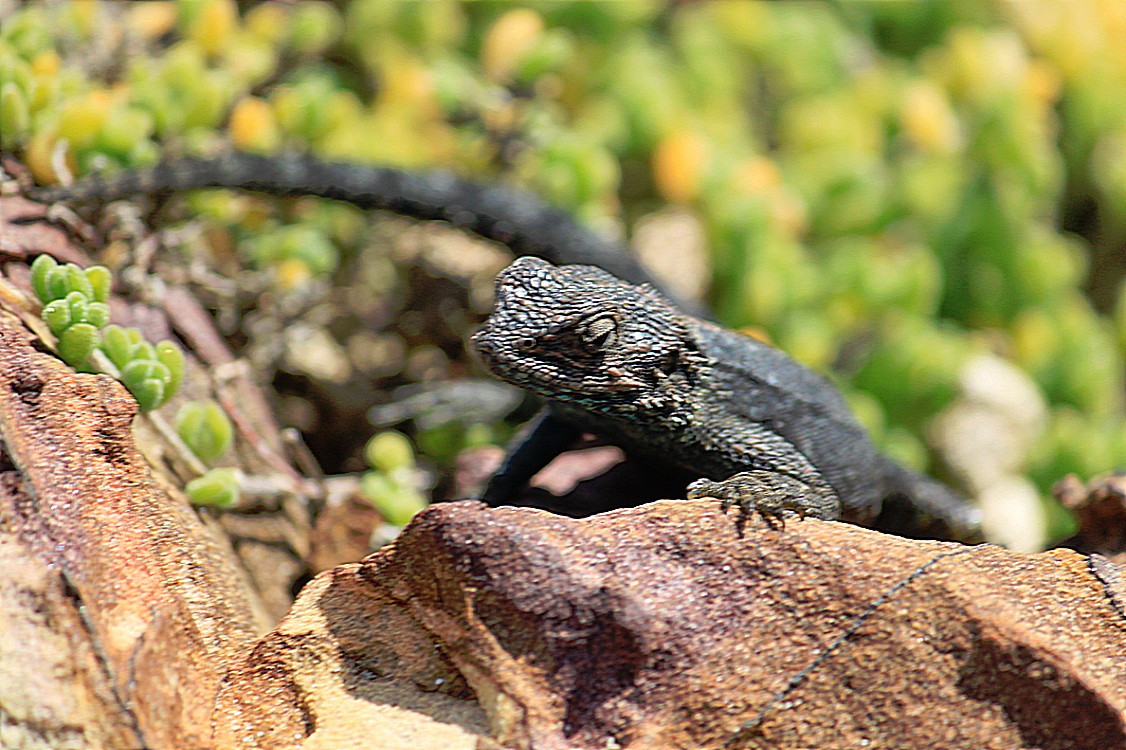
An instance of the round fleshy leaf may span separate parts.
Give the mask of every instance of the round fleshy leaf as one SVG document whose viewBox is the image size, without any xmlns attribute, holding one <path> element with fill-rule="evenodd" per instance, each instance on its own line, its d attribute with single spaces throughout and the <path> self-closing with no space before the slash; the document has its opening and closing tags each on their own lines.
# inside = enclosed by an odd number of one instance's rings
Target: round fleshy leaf
<svg viewBox="0 0 1126 750">
<path fill-rule="evenodd" d="M 56 336 L 60 336 L 73 322 L 70 307 L 65 300 L 55 300 L 46 304 L 43 308 L 41 315 L 43 319 L 47 324 L 50 329 Z"/>
<path fill-rule="evenodd" d="M 46 275 L 46 287 L 49 300 L 63 299 L 70 291 L 67 282 L 66 266 L 57 266 L 48 271 Z"/>
<path fill-rule="evenodd" d="M 224 454 L 230 446 L 233 436 L 233 426 L 225 413 L 215 402 L 201 402 L 195 401 L 183 405 L 178 412 L 176 420 L 177 431 L 180 437 L 196 456 L 209 465 Z"/>
<path fill-rule="evenodd" d="M 109 323 L 110 317 L 110 309 L 108 305 L 102 302 L 87 302 L 86 312 L 87 314 L 87 322 L 99 328 L 103 328 Z"/>
<path fill-rule="evenodd" d="M 185 362 L 183 352 L 174 344 L 166 339 L 157 343 L 155 350 L 157 360 L 169 370 L 169 379 L 167 383 L 168 391 L 166 398 L 170 398 L 177 392 L 183 380 L 185 369 Z"/>
<path fill-rule="evenodd" d="M 65 265 L 67 280 L 68 293 L 78 292 L 82 294 L 85 299 L 90 300 L 95 299 L 94 291 L 93 287 L 84 270 L 75 264 Z"/>
<path fill-rule="evenodd" d="M 130 361 L 133 344 L 132 338 L 129 333 L 129 329 L 116 325 L 111 325 L 106 327 L 103 333 L 103 339 L 102 348 L 106 355 L 119 371 Z"/>
<path fill-rule="evenodd" d="M 66 362 L 72 366 L 78 366 L 86 362 L 90 355 L 99 343 L 99 330 L 88 323 L 79 323 L 71 326 L 61 333 L 59 340 L 59 355 Z"/>
<path fill-rule="evenodd" d="M 141 340 L 134 343 L 130 355 L 131 359 L 138 360 L 157 360 L 155 349 L 152 344 L 147 341 Z"/>
<path fill-rule="evenodd" d="M 112 274 L 107 267 L 98 265 L 85 269 L 85 274 L 90 284 L 93 294 L 93 298 L 98 302 L 103 303 L 107 302 L 111 291 L 113 279 Z"/>
<path fill-rule="evenodd" d="M 53 257 L 44 254 L 37 257 L 31 265 L 31 278 L 33 288 L 40 302 L 45 304 L 55 299 L 50 294 L 48 280 L 50 273 L 59 265 Z"/>
<path fill-rule="evenodd" d="M 88 316 L 88 305 L 90 298 L 79 291 L 72 291 L 64 298 L 70 310 L 71 316 L 74 323 L 86 323 L 90 322 Z"/>
<path fill-rule="evenodd" d="M 236 505 L 239 499 L 239 473 L 237 469 L 231 468 L 221 468 L 211 470 L 206 474 L 187 483 L 185 490 L 193 504 L 224 508 L 228 508 Z"/>
<path fill-rule="evenodd" d="M 125 384 L 137 401 L 141 412 L 147 412 L 152 411 L 160 407 L 165 401 L 165 384 L 160 379 L 146 379 L 133 385 Z"/>
<path fill-rule="evenodd" d="M 160 381 L 162 388 L 166 388 L 170 379 L 170 373 L 164 365 L 154 360 L 136 359 L 127 363 L 121 372 L 123 381 L 130 390 L 146 381 L 153 380 Z"/>
</svg>

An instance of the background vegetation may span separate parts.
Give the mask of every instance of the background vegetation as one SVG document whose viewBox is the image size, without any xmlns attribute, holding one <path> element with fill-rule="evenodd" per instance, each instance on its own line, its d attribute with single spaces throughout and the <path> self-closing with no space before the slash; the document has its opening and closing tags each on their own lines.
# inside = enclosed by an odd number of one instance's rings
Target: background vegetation
<svg viewBox="0 0 1126 750">
<path fill-rule="evenodd" d="M 994 352 L 1032 377 L 1048 403 L 1048 417 L 1025 468 L 1043 492 L 1068 471 L 1088 476 L 1126 465 L 1123 401 L 1126 346 L 1126 44 L 1126 7 L 1114 0 L 1035 2 L 523 3 L 371 0 L 255 4 L 210 1 L 124 4 L 79 1 L 0 7 L 0 147 L 21 157 L 39 183 L 54 183 L 93 171 L 151 164 L 163 154 L 308 149 L 327 157 L 416 167 L 446 166 L 476 177 L 520 183 L 608 232 L 627 234 L 636 220 L 672 203 L 706 236 L 707 256 L 684 260 L 710 273 L 709 299 L 726 325 L 756 328 L 794 356 L 837 378 L 879 443 L 909 464 L 927 467 L 926 426 L 958 395 L 961 368 L 974 353 Z M 367 379 L 369 396 L 387 385 L 464 374 L 464 310 L 442 313 L 451 332 L 439 340 L 412 296 L 409 272 L 377 241 L 382 235 L 352 210 L 311 201 L 272 204 L 256 198 L 205 193 L 188 199 L 193 228 L 169 240 L 225 269 L 253 268 L 256 303 L 335 335 L 341 365 L 322 377 L 331 384 Z M 446 457 L 464 443 L 498 438 L 490 429 L 435 427 L 418 435 L 428 453 Z M 228 326 L 234 341 L 279 331 L 258 318 L 233 316 Z M 282 405 L 289 419 L 311 431 L 333 426 L 302 411 L 307 389 Z M 332 469 L 347 469 L 360 451 L 346 444 L 343 456 L 318 455 Z M 329 295 L 333 272 L 338 284 L 364 293 Z M 336 299 L 339 308 L 325 314 L 322 299 Z M 216 291 L 216 307 L 232 306 Z"/>
</svg>

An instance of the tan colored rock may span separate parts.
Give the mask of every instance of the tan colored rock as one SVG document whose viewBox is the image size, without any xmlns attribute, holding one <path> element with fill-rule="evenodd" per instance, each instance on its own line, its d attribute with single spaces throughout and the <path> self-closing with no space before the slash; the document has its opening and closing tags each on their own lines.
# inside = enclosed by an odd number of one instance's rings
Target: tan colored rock
<svg viewBox="0 0 1126 750">
<path fill-rule="evenodd" d="M 303 589 L 290 614 L 235 665 L 223 687 L 216 717 L 218 748 L 298 748 L 408 750 L 471 750 L 488 737 L 486 719 L 467 685 L 432 638 L 388 591 L 367 581 L 358 564 L 351 564 L 323 573 Z"/>
</svg>

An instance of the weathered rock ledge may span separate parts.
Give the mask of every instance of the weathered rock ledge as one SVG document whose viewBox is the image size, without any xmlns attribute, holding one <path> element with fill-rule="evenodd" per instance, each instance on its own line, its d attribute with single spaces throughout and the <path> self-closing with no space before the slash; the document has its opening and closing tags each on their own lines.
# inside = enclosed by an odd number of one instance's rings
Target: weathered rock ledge
<svg viewBox="0 0 1126 750">
<path fill-rule="evenodd" d="M 395 544 L 361 562 L 324 573 L 302 592 L 290 615 L 233 669 L 221 695 L 219 717 L 225 744 L 242 747 L 323 746 L 318 734 L 341 738 L 335 716 L 367 717 L 374 732 L 395 691 L 416 692 L 405 704 L 431 727 L 458 727 L 467 734 L 434 747 L 475 747 L 473 734 L 484 729 L 504 747 L 564 748 L 845 747 L 864 741 L 883 747 L 1126 748 L 1126 627 L 1121 584 L 1070 551 L 1021 556 L 995 547 L 907 541 L 839 523 L 805 521 L 774 530 L 758 518 L 743 523 L 708 502 L 668 501 L 576 521 L 526 509 L 489 509 L 472 501 L 434 506 L 415 520 Z"/>
</svg>

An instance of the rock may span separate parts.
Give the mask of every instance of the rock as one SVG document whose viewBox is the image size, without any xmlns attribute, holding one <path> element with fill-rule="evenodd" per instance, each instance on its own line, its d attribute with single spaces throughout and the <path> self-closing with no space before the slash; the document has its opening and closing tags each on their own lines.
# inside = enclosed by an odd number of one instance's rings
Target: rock
<svg viewBox="0 0 1126 750">
<path fill-rule="evenodd" d="M 394 544 L 356 564 L 322 574 L 300 596 L 292 613 L 235 668 L 223 692 L 218 724 L 236 747 L 325 747 L 319 734 L 339 731 L 325 716 L 351 713 L 357 736 L 372 737 L 397 686 L 415 690 L 405 706 L 452 733 L 451 748 L 486 726 L 493 740 L 509 748 L 786 748 L 839 747 L 1126 748 L 1126 618 L 1087 559 L 1066 550 L 1027 556 L 993 547 L 904 540 L 840 523 L 792 520 L 780 528 L 719 510 L 713 502 L 668 501 L 574 521 L 531 509 L 491 508 L 469 501 L 433 506 L 415 519 Z"/>
</svg>

